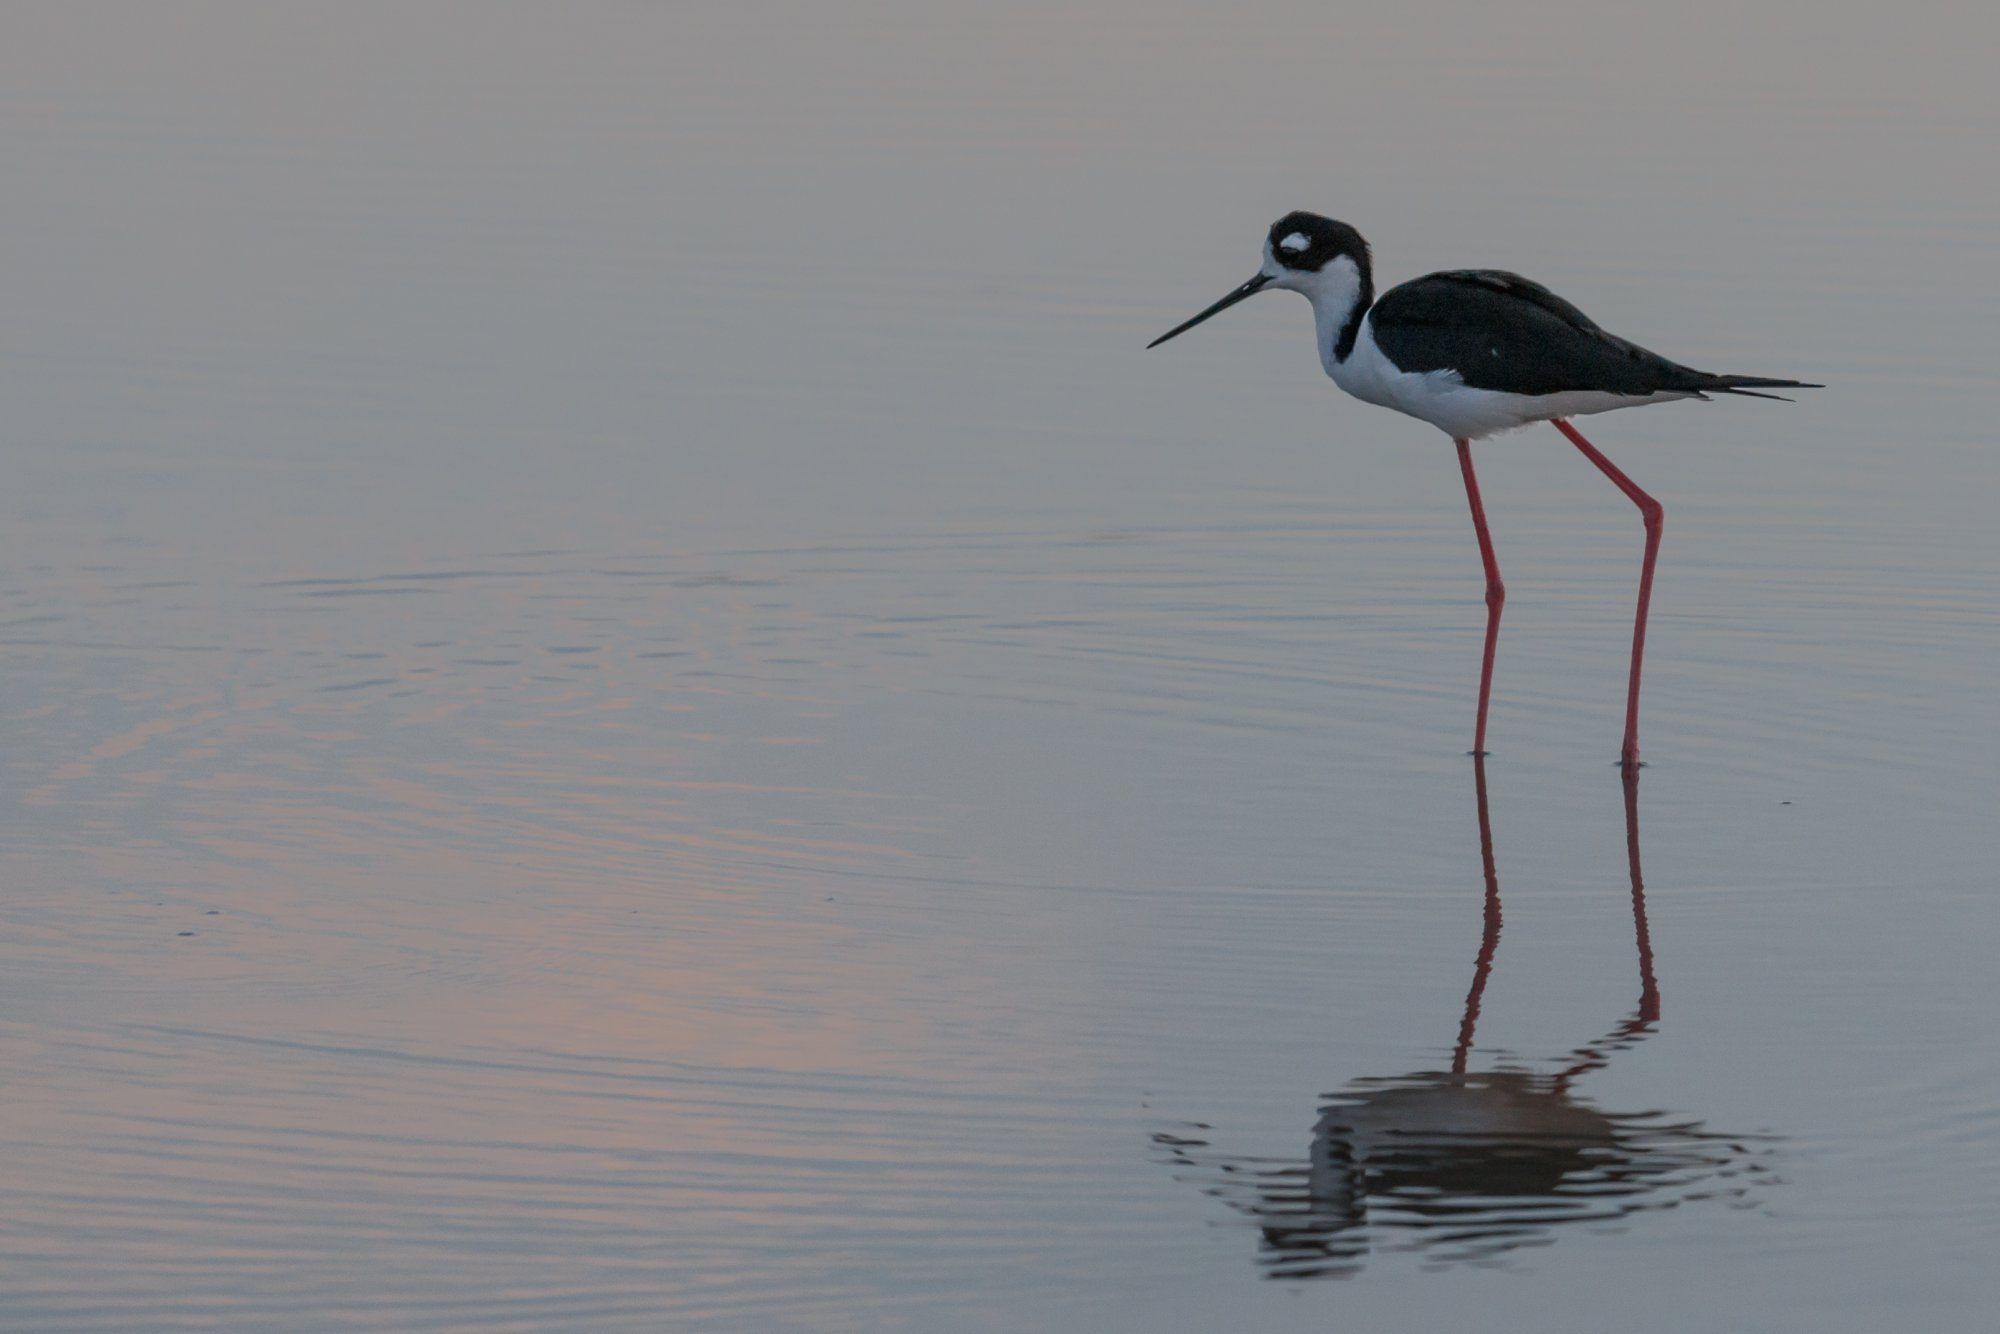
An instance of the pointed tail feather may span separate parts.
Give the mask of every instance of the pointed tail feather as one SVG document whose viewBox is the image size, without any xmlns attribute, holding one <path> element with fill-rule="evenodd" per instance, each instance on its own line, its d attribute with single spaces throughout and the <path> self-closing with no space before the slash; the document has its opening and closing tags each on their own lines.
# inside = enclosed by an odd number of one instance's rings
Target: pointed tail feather
<svg viewBox="0 0 2000 1334">
<path fill-rule="evenodd" d="M 1711 376 L 1702 387 L 1707 392 L 1719 393 L 1789 402 L 1794 401 L 1781 395 L 1754 392 L 1759 389 L 1778 388 L 1820 388 L 1824 385 L 1787 379 L 1724 374 Z"/>
<path fill-rule="evenodd" d="M 1737 396 L 1754 397 L 1771 401 L 1792 402 L 1796 400 L 1780 395 L 1761 392 L 1730 386 L 1712 386 L 1703 392 Z M 1799 387 L 1824 387 L 1803 385 Z"/>
</svg>

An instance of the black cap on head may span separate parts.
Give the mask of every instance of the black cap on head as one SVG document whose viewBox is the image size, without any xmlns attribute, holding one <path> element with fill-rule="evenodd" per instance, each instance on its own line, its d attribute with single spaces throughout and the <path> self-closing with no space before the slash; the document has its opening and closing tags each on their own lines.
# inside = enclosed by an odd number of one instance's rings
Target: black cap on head
<svg viewBox="0 0 2000 1334">
<path fill-rule="evenodd" d="M 1315 273 L 1338 256 L 1347 255 L 1366 271 L 1368 267 L 1368 246 L 1358 232 L 1347 224 L 1305 211 L 1293 211 L 1272 225 L 1269 235 L 1271 254 L 1284 268 Z"/>
</svg>

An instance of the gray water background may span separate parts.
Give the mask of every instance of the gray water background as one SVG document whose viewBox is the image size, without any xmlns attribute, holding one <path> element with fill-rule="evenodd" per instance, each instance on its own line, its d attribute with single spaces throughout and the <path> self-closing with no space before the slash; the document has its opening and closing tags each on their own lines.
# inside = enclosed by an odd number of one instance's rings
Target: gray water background
<svg viewBox="0 0 2000 1334">
<path fill-rule="evenodd" d="M 1977 7 L 1697 4 L 1667 7 L 1415 5 L 16 4 L 0 20 L 0 720 L 0 1326 L 17 1329 L 1986 1330 L 2000 1289 L 2000 1061 L 1991 1021 L 1999 626 L 1992 310 L 2000 303 L 1991 12 Z M 1699 366 L 1827 381 L 1796 404 L 1680 404 L 1583 424 L 1666 508 L 1636 803 L 1660 1016 L 1575 1087 L 1588 1107 L 1719 1136 L 1721 1165 L 1619 1217 L 1517 1230 L 1518 1245 L 1468 1258 L 1384 1216 L 1345 1278 L 1286 1278 L 1230 1176 L 1305 1160 L 1329 1095 L 1448 1066 L 1482 937 L 1486 892 L 1469 743 L 1482 588 L 1451 447 L 1430 428 L 1344 399 L 1318 371 L 1302 302 L 1268 295 L 1153 353 L 1143 344 L 1250 275 L 1268 221 L 1295 206 L 1342 216 L 1371 237 L 1385 282 L 1440 267 L 1509 266 L 1547 282 L 1610 328 Z M 1640 534 L 1635 512 L 1551 430 L 1478 449 L 1508 591 L 1486 781 L 1501 930 L 1470 1067 L 1548 1072 L 1634 1015 L 1640 991 L 1617 739 Z"/>
</svg>

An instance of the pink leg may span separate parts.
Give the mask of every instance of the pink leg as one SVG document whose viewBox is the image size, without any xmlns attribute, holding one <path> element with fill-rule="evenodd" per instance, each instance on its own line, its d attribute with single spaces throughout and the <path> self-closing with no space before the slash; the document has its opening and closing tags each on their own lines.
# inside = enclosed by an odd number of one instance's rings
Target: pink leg
<svg viewBox="0 0 2000 1334">
<path fill-rule="evenodd" d="M 1487 581 L 1486 600 L 1488 610 L 1478 700 L 1473 757 L 1484 757 L 1489 697 L 1498 632 L 1505 595 L 1471 458 L 1468 439 L 1456 439 L 1455 443 L 1475 525 L 1477 539 Z"/>
<path fill-rule="evenodd" d="M 1565 419 L 1555 417 L 1551 423 L 1574 444 L 1640 508 L 1645 528 L 1646 537 L 1636 616 L 1628 695 L 1626 726 L 1621 759 L 1627 769 L 1635 768 L 1640 764 L 1637 735 L 1640 683 L 1648 613 L 1656 559 L 1663 523 L 1663 509 L 1657 501 L 1642 490 L 1604 456 Z"/>
</svg>

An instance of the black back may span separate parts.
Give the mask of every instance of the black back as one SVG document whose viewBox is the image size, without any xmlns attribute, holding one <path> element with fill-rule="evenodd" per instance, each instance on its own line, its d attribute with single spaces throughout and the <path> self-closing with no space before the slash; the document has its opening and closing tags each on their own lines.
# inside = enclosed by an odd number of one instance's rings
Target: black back
<svg viewBox="0 0 2000 1334">
<path fill-rule="evenodd" d="M 1370 310 L 1370 325 L 1377 347 L 1405 372 L 1456 371 L 1468 386 L 1532 396 L 1583 389 L 1639 396 L 1665 391 L 1694 392 L 1724 388 L 1728 379 L 1693 370 L 1607 332 L 1569 303 L 1539 284 L 1508 271 L 1458 270 L 1434 273 L 1400 285 L 1385 293 Z"/>
</svg>

